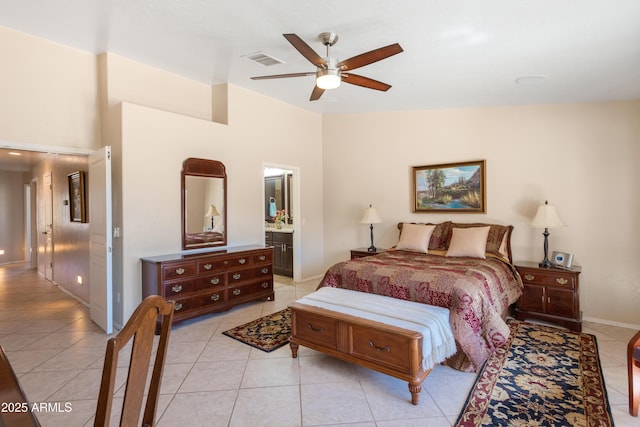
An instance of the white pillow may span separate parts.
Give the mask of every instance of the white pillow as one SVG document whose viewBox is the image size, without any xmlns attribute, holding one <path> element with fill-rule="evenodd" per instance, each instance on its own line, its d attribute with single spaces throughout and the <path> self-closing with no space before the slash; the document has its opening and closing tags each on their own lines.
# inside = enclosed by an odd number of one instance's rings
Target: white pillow
<svg viewBox="0 0 640 427">
<path fill-rule="evenodd" d="M 435 225 L 428 225 L 403 223 L 401 235 L 398 243 L 395 249 L 400 249 L 423 252 L 423 253 L 427 253 L 431 235 L 435 229 Z"/>
<path fill-rule="evenodd" d="M 461 257 L 465 256 L 485 259 L 487 241 L 490 228 L 489 226 L 485 227 L 453 228 L 449 248 L 446 254 L 449 257 Z"/>
</svg>

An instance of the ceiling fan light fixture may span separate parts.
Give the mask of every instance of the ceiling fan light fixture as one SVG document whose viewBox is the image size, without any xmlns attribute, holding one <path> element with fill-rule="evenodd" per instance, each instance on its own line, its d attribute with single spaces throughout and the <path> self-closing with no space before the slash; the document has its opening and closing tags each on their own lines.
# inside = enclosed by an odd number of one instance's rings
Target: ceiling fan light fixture
<svg viewBox="0 0 640 427">
<path fill-rule="evenodd" d="M 334 89 L 340 86 L 341 80 L 340 74 L 337 69 L 319 69 L 316 74 L 316 84 L 319 88 L 327 90 L 330 89 Z"/>
</svg>

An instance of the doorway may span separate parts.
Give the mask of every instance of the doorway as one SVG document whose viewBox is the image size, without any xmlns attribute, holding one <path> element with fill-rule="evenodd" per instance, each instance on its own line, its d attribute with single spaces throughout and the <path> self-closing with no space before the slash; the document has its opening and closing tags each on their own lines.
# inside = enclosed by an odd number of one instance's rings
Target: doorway
<svg viewBox="0 0 640 427">
<path fill-rule="evenodd" d="M 299 268 L 300 256 L 300 206 L 298 194 L 299 188 L 299 171 L 297 167 L 280 165 L 264 164 L 263 169 L 264 184 L 263 189 L 263 221 L 265 232 L 265 245 L 274 247 L 274 274 L 293 278 L 294 281 L 299 280 L 300 274 Z"/>
</svg>

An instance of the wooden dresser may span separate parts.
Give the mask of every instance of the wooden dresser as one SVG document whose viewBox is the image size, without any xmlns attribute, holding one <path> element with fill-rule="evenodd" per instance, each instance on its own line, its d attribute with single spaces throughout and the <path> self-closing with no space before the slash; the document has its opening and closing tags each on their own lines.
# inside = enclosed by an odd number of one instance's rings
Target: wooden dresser
<svg viewBox="0 0 640 427">
<path fill-rule="evenodd" d="M 227 310 L 239 304 L 258 299 L 274 300 L 273 279 L 273 247 L 253 246 L 232 247 L 193 254 L 182 253 L 142 258 L 142 298 L 151 295 L 159 295 L 168 300 L 175 301 L 175 307 L 173 324 L 204 314 Z"/>
</svg>

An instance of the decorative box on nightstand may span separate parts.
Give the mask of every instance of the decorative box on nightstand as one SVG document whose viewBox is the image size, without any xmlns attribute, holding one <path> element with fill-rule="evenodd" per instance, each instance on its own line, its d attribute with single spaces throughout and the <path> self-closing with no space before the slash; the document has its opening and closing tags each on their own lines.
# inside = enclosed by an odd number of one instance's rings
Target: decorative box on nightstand
<svg viewBox="0 0 640 427">
<path fill-rule="evenodd" d="M 528 318 L 542 320 L 559 324 L 573 331 L 581 332 L 581 313 L 579 303 L 579 281 L 580 267 L 575 267 L 570 270 L 551 268 L 540 268 L 537 263 L 529 262 L 518 262 L 515 266 L 521 277 L 524 285 L 523 294 L 517 302 L 517 318 L 522 321 Z"/>
<path fill-rule="evenodd" d="M 379 248 L 378 247 L 376 251 L 372 252 L 368 251 L 368 248 L 361 248 L 353 249 L 349 252 L 351 252 L 351 260 L 355 259 L 369 256 L 376 255 L 382 253 L 386 251 L 386 249 Z"/>
</svg>

